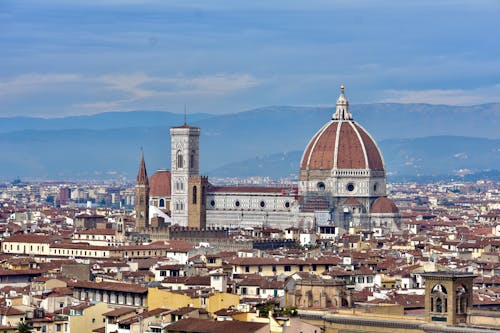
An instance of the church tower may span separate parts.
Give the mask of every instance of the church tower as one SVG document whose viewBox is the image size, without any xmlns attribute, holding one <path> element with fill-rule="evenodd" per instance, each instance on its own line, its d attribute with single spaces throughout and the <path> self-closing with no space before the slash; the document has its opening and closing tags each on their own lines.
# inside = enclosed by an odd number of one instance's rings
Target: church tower
<svg viewBox="0 0 500 333">
<path fill-rule="evenodd" d="M 190 212 L 193 208 L 193 202 L 204 205 L 202 195 L 199 194 L 200 189 L 199 184 L 193 188 L 189 187 L 193 179 L 199 178 L 199 146 L 200 128 L 189 126 L 185 124 L 181 126 L 170 128 L 171 140 L 171 212 L 172 224 L 177 224 L 181 226 L 196 226 L 189 223 L 190 217 L 194 212 Z M 190 200 L 191 197 L 196 198 L 198 200 Z"/>
<path fill-rule="evenodd" d="M 136 179 L 136 184 L 135 188 L 136 192 L 136 206 L 135 204 L 136 218 L 135 225 L 136 231 L 141 231 L 139 230 L 149 227 L 149 182 L 147 174 L 146 167 L 144 159 L 144 152 L 142 152 L 140 164 L 138 172 Z"/>
</svg>

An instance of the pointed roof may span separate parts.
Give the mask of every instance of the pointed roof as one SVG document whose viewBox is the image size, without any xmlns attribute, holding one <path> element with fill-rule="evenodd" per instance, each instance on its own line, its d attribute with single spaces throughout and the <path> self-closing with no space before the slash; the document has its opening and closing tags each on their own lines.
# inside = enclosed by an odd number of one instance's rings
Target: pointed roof
<svg viewBox="0 0 500 333">
<path fill-rule="evenodd" d="M 149 185 L 149 184 L 146 167 L 144 159 L 144 152 L 142 151 L 141 159 L 139 168 L 138 173 L 136 179 L 136 184 L 139 185 Z"/>
</svg>

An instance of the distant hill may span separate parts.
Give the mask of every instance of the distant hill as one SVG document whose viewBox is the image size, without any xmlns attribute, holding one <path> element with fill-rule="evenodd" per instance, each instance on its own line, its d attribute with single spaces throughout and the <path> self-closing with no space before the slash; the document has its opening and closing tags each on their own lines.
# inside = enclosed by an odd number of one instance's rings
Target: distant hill
<svg viewBox="0 0 500 333">
<path fill-rule="evenodd" d="M 28 130 L 58 130 L 81 129 L 99 130 L 100 129 L 111 129 L 133 127 L 140 127 L 157 126 L 163 124 L 167 124 L 164 126 L 170 126 L 170 124 L 181 124 L 184 120 L 184 115 L 180 114 L 160 111 L 132 111 L 128 112 L 109 112 L 92 115 L 55 118 L 15 117 L 0 118 L 0 133 Z M 208 114 L 192 114 L 188 116 L 188 121 L 196 121 L 210 117 L 212 116 Z"/>
<path fill-rule="evenodd" d="M 65 179 L 135 177 L 140 155 L 140 148 L 144 147 L 147 165 L 150 173 L 159 168 L 168 168 L 170 164 L 170 147 L 169 128 L 183 123 L 183 115 L 164 112 L 137 111 L 131 112 L 106 113 L 90 116 L 51 119 L 29 118 L 0 118 L 0 149 L 2 156 L 0 167 L 0 179 L 8 180 L 15 177 Z M 351 110 L 356 121 L 363 125 L 380 144 L 385 156 L 387 169 L 395 174 L 430 175 L 447 171 L 452 173 L 459 169 L 486 170 L 498 165 L 499 145 L 500 104 L 489 104 L 467 107 L 437 106 L 420 104 L 369 104 L 352 106 Z M 296 172 L 300 153 L 314 133 L 331 118 L 334 108 L 300 107 L 268 107 L 238 113 L 223 115 L 198 114 L 188 115 L 188 123 L 201 127 L 201 171 L 210 175 L 245 176 L 253 173 L 276 177 Z M 286 161 L 288 166 L 281 165 L 276 172 L 269 164 L 276 159 Z"/>
</svg>

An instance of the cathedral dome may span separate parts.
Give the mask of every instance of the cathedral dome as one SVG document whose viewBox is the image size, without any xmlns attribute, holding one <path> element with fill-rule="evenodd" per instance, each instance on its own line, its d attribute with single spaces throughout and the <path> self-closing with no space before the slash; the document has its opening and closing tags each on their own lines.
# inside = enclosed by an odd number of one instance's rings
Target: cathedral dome
<svg viewBox="0 0 500 333">
<path fill-rule="evenodd" d="M 326 124 L 312 137 L 303 154 L 300 168 L 301 172 L 324 171 L 343 169 L 351 170 L 356 169 L 379 171 L 384 171 L 384 163 L 380 150 L 374 140 L 365 129 L 352 120 L 352 116 L 349 112 L 349 103 L 344 93 L 344 88 L 342 85 L 340 95 L 337 101 L 335 114 L 332 116 L 332 120 Z"/>
<path fill-rule="evenodd" d="M 151 176 L 149 180 L 150 192 L 150 196 L 165 197 L 171 197 L 171 172 L 166 170 L 159 170 Z"/>
<path fill-rule="evenodd" d="M 374 214 L 395 214 L 399 213 L 399 210 L 395 204 L 392 200 L 386 197 L 378 197 L 373 203 L 371 207 L 371 213 Z"/>
</svg>

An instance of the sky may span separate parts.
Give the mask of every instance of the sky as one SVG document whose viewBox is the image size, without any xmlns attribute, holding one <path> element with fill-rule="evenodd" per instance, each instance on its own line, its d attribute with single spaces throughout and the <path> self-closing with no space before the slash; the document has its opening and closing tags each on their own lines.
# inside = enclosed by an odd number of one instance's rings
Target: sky
<svg viewBox="0 0 500 333">
<path fill-rule="evenodd" d="M 123 0 L 47 1 L 0 0 L 0 117 L 23 116 L 58 117 L 114 111 L 155 110 L 183 113 L 185 107 L 192 113 L 202 112 L 216 114 L 231 113 L 271 105 L 333 106 L 343 82 L 351 104 L 388 102 L 466 105 L 500 102 L 500 0 L 427 0 L 411 1 L 259 0 L 251 1 L 217 0 L 206 1 L 172 0 L 145 1 Z"/>
</svg>

